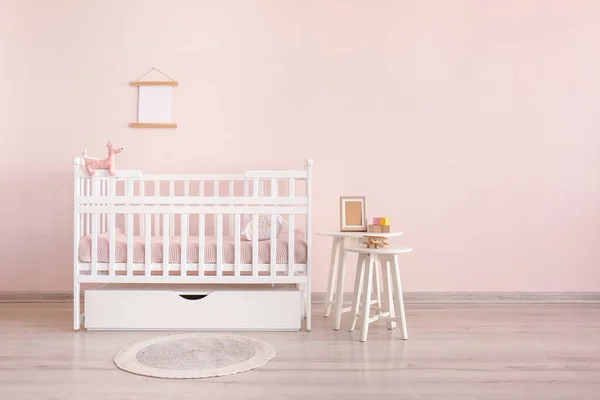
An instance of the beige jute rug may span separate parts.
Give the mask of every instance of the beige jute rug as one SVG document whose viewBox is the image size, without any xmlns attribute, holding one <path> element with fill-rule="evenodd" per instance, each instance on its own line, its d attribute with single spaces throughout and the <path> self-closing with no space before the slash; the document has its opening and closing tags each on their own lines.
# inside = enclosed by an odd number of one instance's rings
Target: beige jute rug
<svg viewBox="0 0 600 400">
<path fill-rule="evenodd" d="M 164 336 L 136 343 L 121 350 L 114 356 L 114 362 L 120 369 L 135 374 L 160 378 L 179 379 L 208 378 L 229 375 L 247 371 L 262 366 L 275 356 L 275 351 L 271 345 L 262 341 L 245 336 L 228 334 L 193 333 L 188 334 Z"/>
</svg>

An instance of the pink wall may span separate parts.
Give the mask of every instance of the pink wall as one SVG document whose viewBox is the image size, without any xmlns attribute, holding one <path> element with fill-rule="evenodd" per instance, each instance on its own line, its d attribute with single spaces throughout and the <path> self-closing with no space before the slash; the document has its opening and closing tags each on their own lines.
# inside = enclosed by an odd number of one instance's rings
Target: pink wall
<svg viewBox="0 0 600 400">
<path fill-rule="evenodd" d="M 338 227 L 338 195 L 367 195 L 370 214 L 390 215 L 394 228 L 407 232 L 401 242 L 412 245 L 416 251 L 405 259 L 405 289 L 413 291 L 600 291 L 600 54 L 600 1 L 535 0 L 493 1 L 474 0 L 307 1 L 158 1 L 0 0 L 0 128 L 4 150 L 1 162 L 0 290 L 69 290 L 71 286 L 72 184 L 71 158 L 85 148 L 102 155 L 107 138 L 126 149 L 118 165 L 153 172 L 235 172 L 250 168 L 297 168 L 308 155 L 315 159 L 315 230 L 327 230 Z M 126 127 L 135 117 L 136 91 L 127 84 L 153 65 L 178 78 L 174 112 L 178 130 L 134 130 Z M 329 257 L 329 240 L 315 236 L 315 291 L 324 291 Z"/>
</svg>

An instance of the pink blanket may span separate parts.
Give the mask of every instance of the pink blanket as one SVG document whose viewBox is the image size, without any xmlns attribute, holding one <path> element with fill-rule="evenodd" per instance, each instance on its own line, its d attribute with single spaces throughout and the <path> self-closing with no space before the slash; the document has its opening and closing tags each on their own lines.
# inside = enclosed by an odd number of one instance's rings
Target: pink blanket
<svg viewBox="0 0 600 400">
<path fill-rule="evenodd" d="M 307 244 L 304 233 L 300 230 L 296 230 L 294 237 L 294 263 L 304 265 L 307 261 Z M 115 253 L 116 257 L 115 262 L 124 263 L 127 259 L 127 235 L 119 231 L 115 238 L 116 248 Z M 281 264 L 288 264 L 288 235 L 282 235 L 276 241 L 276 263 Z M 105 263 L 109 262 L 109 233 L 98 234 L 98 262 Z M 181 236 L 172 236 L 169 241 L 169 263 L 181 263 Z M 134 236 L 133 245 L 133 263 L 145 263 L 145 249 L 144 236 Z M 204 248 L 205 253 L 204 262 L 208 264 L 216 263 L 217 247 L 215 237 L 206 236 Z M 188 236 L 187 263 L 199 263 L 199 236 Z M 87 235 L 80 239 L 78 253 L 80 262 L 91 262 L 91 235 Z M 152 263 L 163 263 L 163 238 L 152 236 L 151 242 Z M 234 252 L 235 246 L 233 237 L 223 237 L 223 263 L 234 264 Z M 270 240 L 258 242 L 259 246 L 258 252 L 259 264 L 270 264 Z M 252 263 L 252 242 L 241 240 L 241 263 L 246 264 Z"/>
</svg>

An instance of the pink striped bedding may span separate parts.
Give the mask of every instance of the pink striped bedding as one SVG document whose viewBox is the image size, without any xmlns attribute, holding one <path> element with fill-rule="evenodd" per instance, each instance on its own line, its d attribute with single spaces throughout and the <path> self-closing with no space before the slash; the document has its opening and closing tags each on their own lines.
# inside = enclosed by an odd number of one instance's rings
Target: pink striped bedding
<svg viewBox="0 0 600 400">
<path fill-rule="evenodd" d="M 304 233 L 300 230 L 295 230 L 294 241 L 294 261 L 298 264 L 305 264 L 307 260 L 307 244 Z M 115 239 L 116 245 L 115 258 L 116 263 L 124 263 L 127 259 L 127 235 L 118 230 Z M 276 242 L 276 248 L 277 256 L 275 261 L 279 264 L 288 264 L 288 235 L 281 235 Z M 181 236 L 172 236 L 169 241 L 169 263 L 181 263 Z M 109 233 L 98 234 L 98 262 L 107 263 L 109 256 Z M 133 245 L 133 263 L 145 263 L 145 249 L 144 236 L 134 236 Z M 80 262 L 91 262 L 91 235 L 85 235 L 79 242 L 78 254 Z M 216 263 L 217 247 L 215 237 L 206 236 L 204 263 L 211 264 Z M 188 240 L 187 263 L 199 263 L 199 236 L 190 236 Z M 153 263 L 163 263 L 163 237 L 153 237 L 151 239 L 151 255 Z M 234 250 L 235 246 L 233 237 L 223 237 L 223 263 L 234 263 Z M 270 240 L 258 241 L 259 246 L 258 253 L 259 263 L 267 264 L 271 262 L 270 257 Z M 241 240 L 241 263 L 252 264 L 252 242 Z"/>
</svg>

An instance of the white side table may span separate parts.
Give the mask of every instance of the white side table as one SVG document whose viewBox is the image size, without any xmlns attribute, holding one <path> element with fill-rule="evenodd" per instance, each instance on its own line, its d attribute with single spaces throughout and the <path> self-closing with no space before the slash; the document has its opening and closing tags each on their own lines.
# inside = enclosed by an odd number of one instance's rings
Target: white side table
<svg viewBox="0 0 600 400">
<path fill-rule="evenodd" d="M 376 237 L 384 237 L 388 238 L 401 236 L 404 232 L 378 233 L 356 232 L 349 232 L 332 231 L 328 232 L 319 232 L 318 235 L 332 237 L 333 241 L 327 291 L 325 302 L 325 317 L 329 316 L 333 305 L 335 305 L 335 313 L 334 330 L 339 330 L 341 325 L 342 312 L 351 312 L 351 307 L 343 309 L 343 292 L 346 270 L 346 249 L 357 246 L 361 238 L 369 236 Z"/>
<path fill-rule="evenodd" d="M 408 253 L 413 250 L 408 247 L 386 247 L 378 249 L 361 247 L 359 248 L 348 248 L 347 251 L 358 253 L 358 258 L 352 309 L 352 320 L 350 331 L 354 330 L 359 314 L 362 316 L 361 342 L 366 342 L 370 323 L 383 319 L 388 320 L 388 329 L 393 329 L 398 322 L 402 328 L 402 336 L 404 340 L 408 339 L 403 297 L 398 259 L 399 254 Z M 383 269 L 384 300 L 383 307 L 379 305 L 374 316 L 370 315 L 371 303 L 371 292 L 373 279 L 377 279 L 377 275 L 373 276 L 379 266 Z"/>
</svg>

